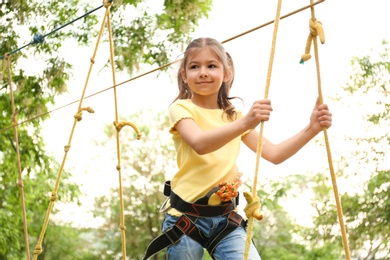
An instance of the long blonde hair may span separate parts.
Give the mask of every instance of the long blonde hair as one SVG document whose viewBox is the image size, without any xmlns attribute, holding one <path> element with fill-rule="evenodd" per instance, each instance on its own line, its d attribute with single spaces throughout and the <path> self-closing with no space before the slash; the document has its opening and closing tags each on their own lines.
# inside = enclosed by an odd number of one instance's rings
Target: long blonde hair
<svg viewBox="0 0 390 260">
<path fill-rule="evenodd" d="M 234 66 L 233 61 L 229 53 L 227 53 L 221 43 L 214 39 L 210 38 L 199 38 L 192 41 L 187 47 L 184 54 L 184 57 L 181 62 L 179 68 L 177 75 L 179 93 L 173 102 L 179 99 L 188 99 L 192 98 L 192 92 L 188 85 L 184 81 L 182 77 L 181 72 L 185 68 L 188 61 L 189 56 L 193 53 L 194 50 L 202 48 L 207 46 L 211 48 L 215 53 L 223 65 L 225 70 L 229 71 L 231 74 L 227 82 L 223 82 L 219 90 L 218 95 L 217 101 L 219 108 L 223 110 L 227 115 L 230 120 L 234 120 L 237 113 L 234 106 L 231 102 L 232 98 L 233 99 L 237 97 L 229 97 L 230 90 L 234 79 Z"/>
</svg>

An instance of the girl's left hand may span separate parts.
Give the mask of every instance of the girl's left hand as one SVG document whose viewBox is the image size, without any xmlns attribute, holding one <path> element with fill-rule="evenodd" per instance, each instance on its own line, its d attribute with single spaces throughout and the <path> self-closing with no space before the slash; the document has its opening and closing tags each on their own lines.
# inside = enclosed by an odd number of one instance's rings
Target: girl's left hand
<svg viewBox="0 0 390 260">
<path fill-rule="evenodd" d="M 318 97 L 310 118 L 310 127 L 315 133 L 319 133 L 323 128 L 324 127 L 328 128 L 331 127 L 332 123 L 332 113 L 330 113 L 328 106 L 325 104 L 319 104 L 319 99 Z"/>
</svg>

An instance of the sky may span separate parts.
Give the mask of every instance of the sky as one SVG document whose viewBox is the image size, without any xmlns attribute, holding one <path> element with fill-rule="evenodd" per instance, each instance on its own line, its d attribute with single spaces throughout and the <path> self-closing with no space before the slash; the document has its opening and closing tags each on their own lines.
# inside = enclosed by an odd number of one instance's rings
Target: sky
<svg viewBox="0 0 390 260">
<path fill-rule="evenodd" d="M 335 158 L 341 156 L 345 149 L 339 141 L 344 136 L 355 131 L 361 122 L 354 116 L 364 108 L 356 107 L 349 110 L 332 101 L 331 97 L 341 92 L 340 87 L 348 81 L 351 69 L 351 58 L 369 53 L 369 49 L 376 49 L 384 38 L 390 40 L 390 17 L 388 13 L 388 0 L 374 0 L 370 1 L 354 0 L 327 0 L 315 7 L 316 18 L 322 22 L 325 34 L 325 44 L 319 46 L 320 63 L 323 95 L 333 114 L 333 126 L 329 129 L 330 143 Z M 280 21 L 277 38 L 269 96 L 274 109 L 270 121 L 265 124 L 264 136 L 277 144 L 299 131 L 307 124 L 316 99 L 318 95 L 314 55 L 312 59 L 302 64 L 298 63 L 304 51 L 309 31 L 309 21 L 311 14 L 309 9 Z M 96 112 L 90 115 L 84 111 L 82 122 L 77 124 L 71 150 L 68 155 L 67 164 L 74 172 L 82 190 L 85 194 L 83 213 L 92 207 L 92 198 L 106 193 L 109 187 L 116 186 L 118 181 L 114 163 L 104 160 L 106 151 L 93 148 L 94 141 L 104 138 L 103 127 L 113 122 L 115 117 L 112 91 L 107 91 L 83 102 L 83 106 L 91 106 Z M 233 57 L 236 70 L 235 80 L 231 94 L 241 97 L 245 103 L 237 107 L 245 113 L 256 99 L 263 99 L 271 48 L 273 24 L 224 44 L 225 48 Z M 214 0 L 214 5 L 208 19 L 202 20 L 193 37 L 211 37 L 223 41 L 236 35 L 275 19 L 277 1 L 244 0 L 239 2 L 231 0 Z M 118 87 L 118 110 L 125 116 L 141 109 L 166 110 L 178 91 L 175 81 L 176 66 L 172 66 L 168 73 L 156 79 L 156 74 L 149 75 Z M 325 147 L 316 146 L 312 141 L 293 157 L 280 165 L 272 165 L 262 160 L 260 164 L 259 179 L 260 184 L 268 178 L 275 178 L 302 172 L 317 172 L 328 167 Z M 49 150 L 61 161 L 63 154 L 63 146 L 67 143 L 77 104 L 52 113 L 51 118 L 44 125 L 44 136 Z M 59 97 L 55 107 L 80 99 L 93 47 L 87 48 L 72 46 L 76 75 L 69 85 L 69 94 Z M 112 86 L 111 74 L 108 70 L 93 73 L 86 95 Z M 248 179 L 253 178 L 255 166 L 255 155 L 243 147 L 238 164 Z M 301 214 L 302 198 L 290 201 L 288 206 L 297 220 L 303 223 L 309 221 L 308 216 Z M 311 1 L 295 0 L 282 3 L 282 15 L 308 5 Z M 67 208 L 62 218 L 81 225 L 77 220 L 81 209 Z M 95 68 L 100 68 L 109 55 L 107 48 L 99 50 Z M 117 77 L 117 83 L 130 79 L 130 75 L 122 74 Z M 347 189 L 347 185 L 342 182 L 338 188 L 341 192 Z M 320 143 L 324 136 L 320 134 L 316 138 Z M 97 157 L 101 163 L 96 163 Z"/>
</svg>

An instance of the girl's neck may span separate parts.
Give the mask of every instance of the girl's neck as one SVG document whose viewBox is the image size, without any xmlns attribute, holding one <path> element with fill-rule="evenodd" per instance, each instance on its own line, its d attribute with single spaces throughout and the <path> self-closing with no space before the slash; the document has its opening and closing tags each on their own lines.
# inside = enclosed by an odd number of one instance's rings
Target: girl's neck
<svg viewBox="0 0 390 260">
<path fill-rule="evenodd" d="M 196 105 L 203 108 L 208 109 L 219 109 L 219 107 L 217 101 L 214 97 L 212 98 L 207 98 L 205 97 L 199 98 L 196 96 L 195 96 L 191 98 L 191 101 Z"/>
</svg>

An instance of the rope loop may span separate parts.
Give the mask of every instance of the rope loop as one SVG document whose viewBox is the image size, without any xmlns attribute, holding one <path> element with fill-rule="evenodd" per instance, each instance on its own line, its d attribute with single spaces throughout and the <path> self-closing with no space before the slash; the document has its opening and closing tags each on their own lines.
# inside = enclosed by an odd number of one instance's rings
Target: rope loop
<svg viewBox="0 0 390 260">
<path fill-rule="evenodd" d="M 137 126 L 131 122 L 127 121 L 118 122 L 114 121 L 113 123 L 118 133 L 119 132 L 120 132 L 123 127 L 126 126 L 131 126 L 137 134 L 137 140 L 140 140 L 142 136 L 142 135 Z"/>
<path fill-rule="evenodd" d="M 259 211 L 261 205 L 260 204 L 260 200 L 258 196 L 254 197 L 249 193 L 248 192 L 244 192 L 244 196 L 247 202 L 247 204 L 244 209 L 244 211 L 248 219 L 252 217 L 256 218 L 258 220 L 262 220 L 263 218 L 263 216 Z"/>
</svg>

